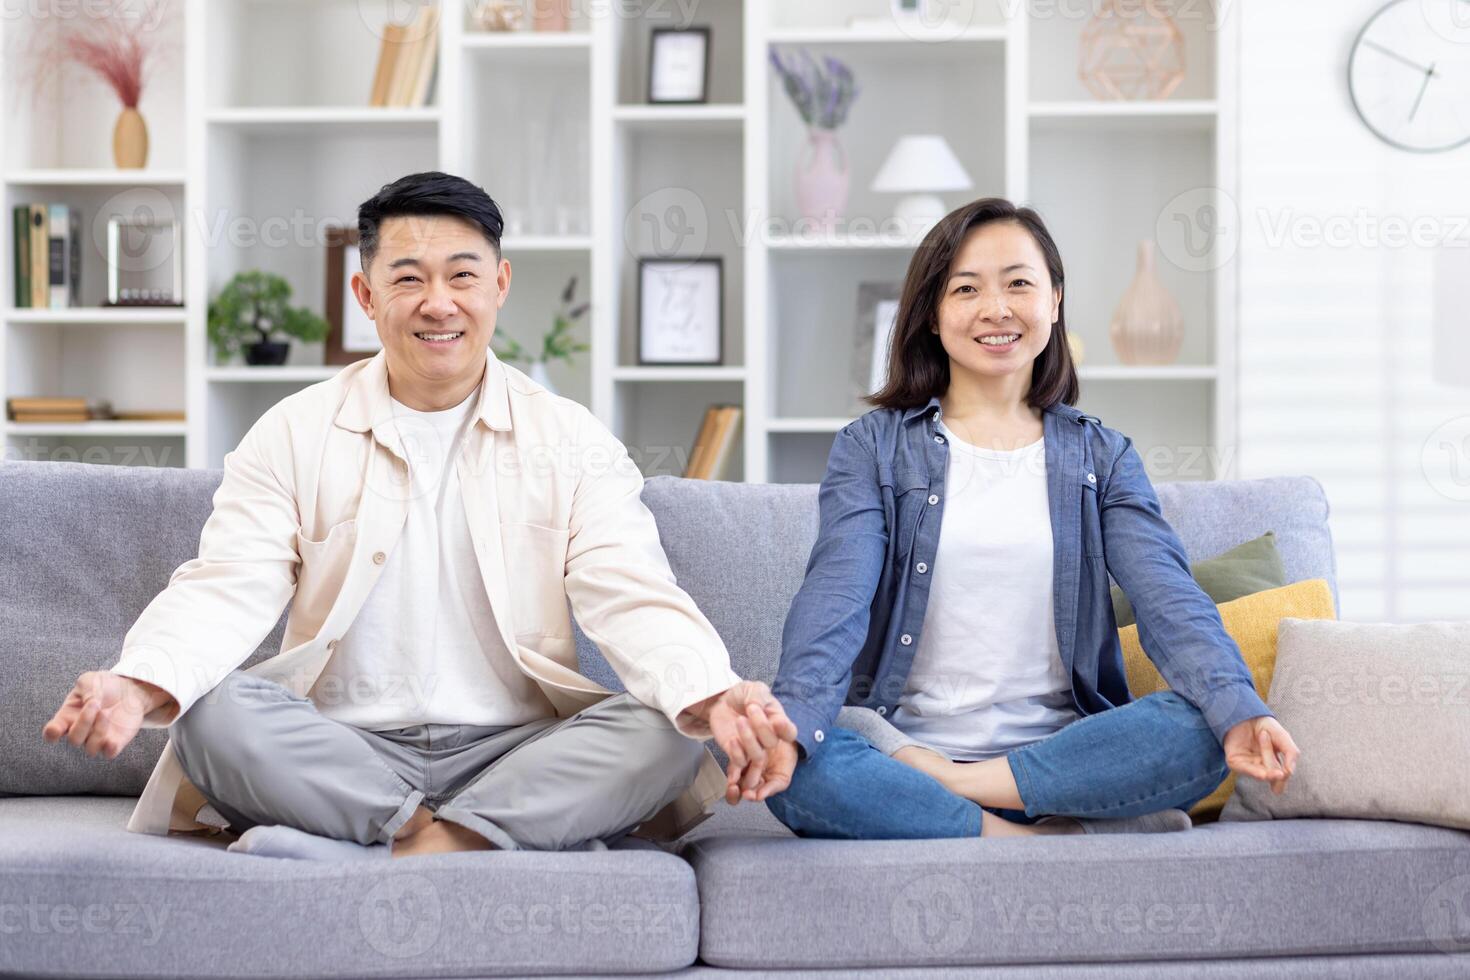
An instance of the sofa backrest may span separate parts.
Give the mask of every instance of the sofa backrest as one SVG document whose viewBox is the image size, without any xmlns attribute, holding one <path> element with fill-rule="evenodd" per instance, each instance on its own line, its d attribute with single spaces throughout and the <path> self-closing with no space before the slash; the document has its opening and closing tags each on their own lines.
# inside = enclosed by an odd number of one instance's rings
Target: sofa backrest
<svg viewBox="0 0 1470 980">
<path fill-rule="evenodd" d="M 116 467 L 64 462 L 0 461 L 0 794 L 61 793 L 139 794 L 162 748 L 167 732 L 145 728 L 117 760 L 91 759 L 70 746 L 45 743 L 39 734 L 80 672 L 115 664 L 124 635 L 178 566 L 196 555 L 202 528 L 223 475 L 221 470 Z M 655 516 L 675 575 L 720 632 L 741 675 L 770 681 L 777 667 L 783 618 L 801 581 L 817 525 L 815 485 L 753 485 L 657 477 L 647 481 L 643 496 Z M 1163 484 L 1157 488 L 1166 516 L 1179 532 L 1191 558 L 1208 557 L 1273 529 L 1290 579 L 1323 577 L 1335 586 L 1335 571 L 1323 488 L 1309 477 L 1228 482 Z M 584 671 L 610 688 L 622 687 L 581 629 L 576 630 Z M 285 613 L 244 667 L 279 652 L 285 628 Z"/>
<path fill-rule="evenodd" d="M 657 519 L 664 548 L 679 582 L 709 618 L 727 644 L 735 671 L 745 678 L 771 681 L 778 667 L 782 624 L 803 577 L 818 526 L 817 485 L 762 485 L 690 480 L 662 476 L 647 479 L 642 497 Z M 1212 557 L 1274 529 L 1289 583 L 1314 578 L 1327 579 L 1337 605 L 1335 560 L 1328 524 L 1328 505 L 1322 485 L 1310 476 L 1224 481 L 1159 483 L 1156 488 L 1163 513 L 1178 534 L 1191 561 Z M 608 687 L 622 688 L 594 645 L 577 629 L 579 656 L 584 672 Z"/>
</svg>

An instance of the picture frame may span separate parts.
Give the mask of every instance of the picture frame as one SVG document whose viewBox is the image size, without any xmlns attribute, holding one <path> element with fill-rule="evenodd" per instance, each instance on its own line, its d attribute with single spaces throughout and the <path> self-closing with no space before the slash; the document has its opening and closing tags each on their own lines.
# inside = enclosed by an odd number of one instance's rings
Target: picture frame
<svg viewBox="0 0 1470 980">
<path fill-rule="evenodd" d="M 328 365 L 347 365 L 374 355 L 382 349 L 374 322 L 365 314 L 351 289 L 351 269 L 360 268 L 357 228 L 329 227 L 325 230 L 326 248 L 326 293 L 324 305 L 329 331 L 324 343 L 323 364 Z"/>
<path fill-rule="evenodd" d="M 886 282 L 863 282 L 858 285 L 857 296 L 852 366 L 853 408 L 859 411 L 866 410 L 863 398 L 877 391 L 886 383 L 888 351 L 902 289 L 900 281 Z"/>
<path fill-rule="evenodd" d="M 719 256 L 689 259 L 640 258 L 638 265 L 638 364 L 648 366 L 717 366 L 723 364 L 723 260 Z"/>
<path fill-rule="evenodd" d="M 708 101 L 711 30 L 706 26 L 692 26 L 684 28 L 658 27 L 650 30 L 647 103 L 652 104 L 700 104 Z"/>
<path fill-rule="evenodd" d="M 107 227 L 107 306 L 149 306 L 182 307 L 184 292 L 182 262 L 184 247 L 181 222 L 177 220 L 156 220 L 129 218 L 114 215 L 109 217 Z"/>
</svg>

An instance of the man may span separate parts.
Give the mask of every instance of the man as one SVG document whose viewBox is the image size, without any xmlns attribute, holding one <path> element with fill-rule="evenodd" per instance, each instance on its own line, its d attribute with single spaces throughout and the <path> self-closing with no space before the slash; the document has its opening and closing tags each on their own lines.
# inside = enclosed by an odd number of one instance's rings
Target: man
<svg viewBox="0 0 1470 980">
<path fill-rule="evenodd" d="M 170 727 L 171 737 L 127 827 L 137 832 L 199 831 L 198 813 L 208 803 L 241 835 L 229 849 L 279 857 L 363 860 L 486 848 L 558 850 L 597 845 L 630 832 L 671 839 L 702 818 L 713 798 L 761 800 L 788 784 L 796 730 L 765 685 L 736 677 L 718 634 L 674 580 L 641 493 L 642 479 L 623 447 L 584 407 L 554 395 L 496 359 L 488 347 L 511 282 L 511 265 L 500 256 L 501 214 L 483 190 L 459 177 L 429 171 L 390 183 L 359 208 L 360 271 L 351 276 L 355 296 L 380 335 L 382 352 L 279 402 L 264 414 L 229 455 L 196 558 L 183 564 L 130 630 L 114 668 L 84 673 L 42 733 L 112 759 L 142 727 Z M 628 689 L 616 696 L 580 674 L 567 604 Z M 291 601 L 282 653 L 246 671 L 238 670 Z M 724 777 L 701 741 L 712 736 L 731 759 Z"/>
</svg>

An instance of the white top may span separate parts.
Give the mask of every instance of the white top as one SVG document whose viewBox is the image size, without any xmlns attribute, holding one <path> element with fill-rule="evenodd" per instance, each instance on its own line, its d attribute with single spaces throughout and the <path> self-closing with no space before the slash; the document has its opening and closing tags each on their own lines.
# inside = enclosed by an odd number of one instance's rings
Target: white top
<svg viewBox="0 0 1470 980">
<path fill-rule="evenodd" d="M 913 664 L 891 722 L 910 736 L 962 760 L 986 760 L 1053 733 L 1079 717 L 1071 700 L 1071 683 L 1061 659 L 1055 631 L 1053 592 L 1053 539 L 1049 512 L 1044 439 L 1013 451 L 988 450 L 964 442 L 940 422 L 939 429 L 949 442 L 945 505 L 924 620 Z"/>
<path fill-rule="evenodd" d="M 417 411 L 392 398 L 395 420 L 410 467 L 411 498 L 404 530 L 360 612 L 346 632 L 309 693 L 322 715 L 371 731 L 428 723 L 515 725 L 555 715 L 554 709 L 534 682 L 517 668 L 500 636 L 475 555 L 454 461 L 478 403 L 478 388 L 456 407 L 436 412 Z"/>
</svg>

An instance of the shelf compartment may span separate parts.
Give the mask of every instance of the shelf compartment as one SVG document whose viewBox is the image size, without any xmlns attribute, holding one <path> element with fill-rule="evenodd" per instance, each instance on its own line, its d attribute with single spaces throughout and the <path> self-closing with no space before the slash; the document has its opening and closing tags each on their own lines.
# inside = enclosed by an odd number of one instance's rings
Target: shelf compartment
<svg viewBox="0 0 1470 980">
<path fill-rule="evenodd" d="M 621 382 L 615 389 L 615 417 L 613 429 L 645 476 L 663 475 L 682 476 L 706 409 L 713 404 L 744 404 L 743 387 L 739 382 L 660 382 Z M 738 481 L 744 479 L 743 446 L 747 419 L 742 417 L 724 480 Z"/>
<path fill-rule="evenodd" d="M 617 7 L 617 16 L 613 17 L 613 47 L 616 64 L 617 101 L 623 105 L 644 104 L 648 99 L 650 39 L 653 29 L 703 27 L 709 29 L 709 40 L 706 102 L 702 106 L 738 103 L 743 100 L 744 56 L 744 4 L 739 0 L 710 0 L 685 6 L 667 3 L 662 0 L 624 0 Z M 758 0 L 743 0 L 752 4 Z"/>
<path fill-rule="evenodd" d="M 830 237 L 847 240 L 858 234 L 869 237 L 894 237 L 894 210 L 902 195 L 871 190 L 872 181 L 900 137 L 909 134 L 937 134 L 945 139 L 971 179 L 972 188 L 939 194 L 948 209 L 983 196 L 1006 193 L 1005 45 L 999 44 L 917 45 L 847 44 L 806 46 L 815 58 L 833 54 L 849 66 L 862 88 L 837 136 L 848 158 L 849 200 Z M 768 198 L 768 235 L 779 240 L 820 238 L 824 232 L 802 216 L 796 202 L 793 176 L 809 142 L 808 128 L 784 91 L 774 69 L 766 67 L 766 98 L 769 111 L 767 172 Z M 796 47 L 777 44 L 784 54 L 794 55 Z"/>
<path fill-rule="evenodd" d="M 208 108 L 289 106 L 302 107 L 367 106 L 382 46 L 382 31 L 390 19 L 409 20 L 418 13 L 419 4 L 362 3 L 356 0 L 211 0 L 198 8 L 204 18 L 203 39 L 210 56 L 205 75 L 205 104 Z M 438 42 L 442 45 L 444 25 L 440 24 Z M 455 5 L 444 3 L 442 8 L 447 14 Z"/>
</svg>

